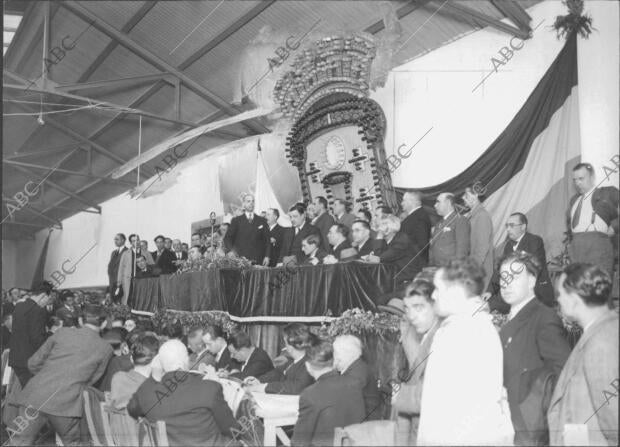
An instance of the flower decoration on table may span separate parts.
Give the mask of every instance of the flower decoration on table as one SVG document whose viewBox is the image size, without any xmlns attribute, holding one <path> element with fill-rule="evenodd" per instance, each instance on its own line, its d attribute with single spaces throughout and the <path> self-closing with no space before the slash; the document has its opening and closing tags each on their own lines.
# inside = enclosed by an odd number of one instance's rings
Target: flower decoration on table
<svg viewBox="0 0 620 447">
<path fill-rule="evenodd" d="M 584 0 L 564 0 L 563 3 L 567 6 L 569 14 L 562 16 L 557 16 L 553 25 L 552 25 L 557 34 L 558 40 L 560 37 L 565 38 L 574 33 L 577 33 L 584 38 L 588 38 L 594 28 L 592 26 L 592 18 L 588 15 L 583 15 L 584 4 Z"/>
<path fill-rule="evenodd" d="M 229 314 L 224 311 L 198 311 L 194 312 L 163 309 L 157 311 L 151 318 L 155 327 L 159 329 L 165 326 L 170 325 L 178 321 L 185 327 L 203 326 L 210 325 L 220 325 L 226 333 L 230 333 L 238 329 L 238 325 L 231 320 Z"/>
<path fill-rule="evenodd" d="M 370 310 L 364 311 L 358 308 L 354 308 L 345 311 L 340 317 L 322 325 L 321 332 L 330 337 L 346 334 L 373 334 L 384 337 L 389 335 L 393 335 L 399 333 L 399 327 L 400 317 L 387 313 L 374 313 Z"/>
<path fill-rule="evenodd" d="M 244 257 L 229 254 L 225 256 L 216 255 L 212 257 L 208 255 L 196 260 L 187 259 L 189 260 L 182 262 L 176 274 L 195 271 L 202 271 L 211 268 L 228 268 L 245 269 L 253 267 L 251 261 Z"/>
<path fill-rule="evenodd" d="M 129 306 L 116 303 L 110 305 L 105 307 L 105 312 L 109 317 L 114 318 L 122 318 L 126 320 L 134 317 L 131 312 L 131 308 Z"/>
</svg>

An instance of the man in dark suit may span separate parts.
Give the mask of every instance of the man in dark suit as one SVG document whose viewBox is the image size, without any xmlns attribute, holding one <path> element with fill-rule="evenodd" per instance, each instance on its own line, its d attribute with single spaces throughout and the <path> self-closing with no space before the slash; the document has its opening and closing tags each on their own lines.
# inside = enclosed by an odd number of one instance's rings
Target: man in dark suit
<svg viewBox="0 0 620 447">
<path fill-rule="evenodd" d="M 571 198 L 567 212 L 566 218 L 571 240 L 569 247 L 569 254 L 572 262 L 591 263 L 605 268 L 613 279 L 614 263 L 617 254 L 619 223 L 619 190 L 616 186 L 598 187 L 593 166 L 588 163 L 579 163 L 573 169 L 573 181 L 578 193 Z"/>
<path fill-rule="evenodd" d="M 381 415 L 377 408 L 380 406 L 380 394 L 377 384 L 377 380 L 366 362 L 361 358 L 362 354 L 362 345 L 361 341 L 358 337 L 351 335 L 342 335 L 335 338 L 333 343 L 334 359 L 334 368 L 339 371 L 342 376 L 351 380 L 362 392 L 365 411 L 364 413 L 367 420 L 380 419 Z"/>
<path fill-rule="evenodd" d="M 203 380 L 203 376 L 188 371 L 188 356 L 186 347 L 178 340 L 169 340 L 161 346 L 158 355 L 164 374 L 159 383 L 151 377 L 146 379 L 134 394 L 127 406 L 128 413 L 135 418 L 144 417 L 152 422 L 164 420 L 170 446 L 222 446 L 232 442 L 232 430 L 240 428 L 224 398 L 222 386 L 213 380 Z"/>
<path fill-rule="evenodd" d="M 92 385 L 104 372 L 107 364 L 112 356 L 112 348 L 99 337 L 100 327 L 105 318 L 96 306 L 86 308 L 83 328 L 60 328 L 35 352 L 28 362 L 28 366 L 34 376 L 18 396 L 21 414 L 27 416 L 30 423 L 13 438 L 14 445 L 32 445 L 40 429 L 49 421 L 54 429 L 60 436 L 64 445 L 73 445 L 80 440 L 80 424 L 83 414 L 82 391 L 84 387 Z"/>
<path fill-rule="evenodd" d="M 308 387 L 301 393 L 299 401 L 299 416 L 296 423 L 290 445 L 297 447 L 314 446 L 329 446 L 333 445 L 335 427 L 344 427 L 362 422 L 365 418 L 364 405 L 361 389 L 353 380 L 339 374 L 334 368 L 334 357 L 332 345 L 326 340 L 308 350 L 306 365 L 309 374 L 317 381 Z"/>
<path fill-rule="evenodd" d="M 404 193 L 401 205 L 404 211 L 408 215 L 401 221 L 401 231 L 407 235 L 411 241 L 413 250 L 412 257 L 416 258 L 411 262 L 414 263 L 418 272 L 428 265 L 429 244 L 431 229 L 431 222 L 428 214 L 422 205 L 422 193 L 419 191 L 409 191 Z"/>
<path fill-rule="evenodd" d="M 523 251 L 533 255 L 540 266 L 540 272 L 537 279 L 535 289 L 536 295 L 545 305 L 552 306 L 556 303 L 553 287 L 548 273 L 546 255 L 544 245 L 542 238 L 527 231 L 528 220 L 526 216 L 522 213 L 517 212 L 510 215 L 506 224 L 507 232 L 507 237 L 502 252 L 502 258 L 514 252 L 519 252 Z M 510 281 L 511 276 L 508 276 L 502 280 L 499 275 L 499 265 L 493 275 L 487 291 L 491 295 L 489 302 L 490 310 L 498 310 L 504 313 L 508 312 L 508 305 L 501 299 L 500 292 L 500 287 L 503 280 Z"/>
<path fill-rule="evenodd" d="M 187 260 L 188 256 L 188 253 L 182 249 L 182 244 L 180 240 L 178 239 L 174 239 L 173 242 L 173 253 L 175 257 L 175 261 L 183 261 Z"/>
<path fill-rule="evenodd" d="M 333 202 L 333 211 L 335 218 L 335 222 L 338 223 L 344 224 L 347 228 L 351 229 L 353 222 L 357 219 L 354 215 L 349 213 L 349 203 L 342 199 L 336 198 Z"/>
<path fill-rule="evenodd" d="M 50 299 L 47 287 L 42 285 L 30 295 L 30 297 L 16 304 L 13 314 L 12 330 L 13 330 L 10 344 L 9 359 L 9 364 L 13 369 L 20 382 L 22 388 L 26 386 L 32 375 L 28 367 L 28 360 L 39 348 L 45 341 L 47 332 L 46 325 L 48 315 L 45 309 Z"/>
<path fill-rule="evenodd" d="M 295 256 L 297 263 L 301 264 L 307 259 L 302 249 L 302 241 L 309 235 L 314 234 L 320 237 L 320 231 L 306 220 L 306 207 L 301 203 L 297 203 L 289 209 L 289 216 L 291 220 L 292 228 L 286 230 L 285 236 L 284 247 L 280 255 L 279 264 L 284 256 Z"/>
<path fill-rule="evenodd" d="M 125 246 L 126 236 L 122 233 L 117 233 L 114 238 L 115 249 L 112 251 L 108 265 L 109 288 L 108 291 L 113 294 L 116 287 L 118 272 L 119 265 L 122 253 L 127 249 Z"/>
<path fill-rule="evenodd" d="M 446 264 L 451 260 L 465 258 L 469 256 L 470 248 L 470 226 L 469 222 L 465 217 L 461 216 L 455 208 L 455 198 L 453 194 L 449 193 L 440 193 L 436 199 L 435 208 L 437 213 L 444 218 L 433 228 L 429 258 L 430 264 L 434 266 L 440 266 Z"/>
<path fill-rule="evenodd" d="M 331 227 L 335 224 L 335 220 L 328 212 L 328 202 L 324 197 L 318 196 L 313 201 L 314 210 L 317 216 L 312 221 L 312 225 L 319 229 L 321 236 L 321 247 L 325 252 L 329 252 L 328 233 Z"/>
<path fill-rule="evenodd" d="M 239 331 L 230 335 L 228 348 L 232 357 L 242 364 L 240 371 L 232 374 L 232 377 L 243 379 L 247 377 L 258 377 L 274 369 L 274 366 L 268 354 L 261 348 L 253 346 L 250 338 L 248 334 L 244 332 Z"/>
<path fill-rule="evenodd" d="M 244 213 L 233 218 L 224 238 L 225 245 L 240 256 L 247 258 L 257 264 L 268 266 L 270 259 L 270 246 L 269 228 L 266 220 L 254 213 L 254 197 L 250 194 L 246 194 L 243 199 L 243 205 Z"/>
<path fill-rule="evenodd" d="M 334 224 L 330 229 L 327 235 L 331 249 L 328 253 L 335 258 L 336 262 L 342 259 L 341 253 L 342 255 L 343 250 L 352 249 L 351 244 L 349 241 L 349 228 L 342 224 Z"/>
<path fill-rule="evenodd" d="M 303 263 L 305 265 L 313 265 L 315 266 L 322 263 L 327 254 L 320 246 L 320 236 L 312 234 L 305 238 L 302 242 L 302 250 L 306 258 Z"/>
<path fill-rule="evenodd" d="M 221 326 L 213 325 L 208 325 L 203 330 L 203 341 L 207 350 L 215 356 L 215 371 L 223 369 L 229 371 L 236 370 L 240 370 L 242 365 L 232 357 L 228 348 L 228 338 Z"/>
<path fill-rule="evenodd" d="M 554 385 L 572 349 L 566 338 L 566 332 L 556 311 L 544 305 L 536 298 L 535 289 L 536 279 L 539 275 L 540 267 L 535 255 L 518 251 L 510 253 L 501 263 L 502 278 L 511 275 L 511 281 L 504 282 L 501 289 L 502 297 L 510 305 L 509 321 L 502 326 L 500 333 L 503 349 L 503 359 L 504 385 L 507 391 L 510 412 L 515 432 L 515 445 L 549 445 L 549 438 L 546 416 L 543 409 L 548 407 Z"/>
<path fill-rule="evenodd" d="M 283 245 L 285 234 L 285 228 L 279 225 L 277 222 L 280 216 L 279 210 L 274 208 L 268 208 L 266 215 L 266 219 L 269 227 L 270 247 L 270 261 L 269 266 L 274 267 L 277 265 Z"/>
<path fill-rule="evenodd" d="M 56 317 L 57 317 L 63 321 L 63 327 L 78 327 L 78 320 L 80 316 L 78 310 L 74 306 L 74 296 L 73 292 L 67 290 L 60 293 L 59 298 L 61 305 L 55 312 Z"/>
<path fill-rule="evenodd" d="M 172 251 L 164 247 L 166 238 L 162 235 L 157 235 L 154 240 L 157 250 L 151 253 L 155 264 L 154 273 L 158 275 L 161 274 L 170 274 L 176 272 L 177 268 L 174 264 L 176 258 Z"/>
<path fill-rule="evenodd" d="M 136 271 L 135 278 L 139 279 L 140 278 L 146 278 L 155 276 L 153 269 L 153 266 L 147 264 L 146 258 L 142 255 L 138 255 L 136 259 Z"/>
<path fill-rule="evenodd" d="M 371 238 L 371 231 L 370 224 L 363 220 L 357 220 L 353 223 L 351 232 L 353 244 L 357 249 L 358 253 L 358 257 L 360 257 L 378 253 L 381 245 L 377 240 Z"/>
<path fill-rule="evenodd" d="M 371 263 L 385 263 L 395 265 L 397 269 L 394 276 L 395 283 L 402 285 L 402 283 L 412 280 L 416 273 L 417 273 L 413 251 L 412 244 L 407 235 L 400 231 L 400 220 L 395 216 L 389 215 L 381 219 L 379 224 L 380 232 L 384 236 L 383 245 L 378 255 L 369 255 L 361 259 Z"/>
</svg>

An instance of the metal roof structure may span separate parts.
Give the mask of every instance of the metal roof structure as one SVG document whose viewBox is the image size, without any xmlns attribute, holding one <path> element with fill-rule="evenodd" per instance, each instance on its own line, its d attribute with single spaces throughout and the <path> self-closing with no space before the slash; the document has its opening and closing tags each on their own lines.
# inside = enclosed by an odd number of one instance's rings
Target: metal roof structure
<svg viewBox="0 0 620 447">
<path fill-rule="evenodd" d="M 189 129 L 245 111 L 248 105 L 233 105 L 233 78 L 237 69 L 237 58 L 265 24 L 294 34 L 320 19 L 318 30 L 327 33 L 339 30 L 365 31 L 380 37 L 384 28 L 377 2 L 371 1 L 262 1 L 4 1 L 4 12 L 23 16 L 9 44 L 5 45 L 3 77 L 3 239 L 23 239 L 46 227 L 62 228 L 61 220 L 82 211 L 101 213 L 99 204 L 137 185 L 136 170 L 115 181 L 110 173 L 138 154 L 138 139 L 141 126 L 142 150 Z M 415 0 L 390 2 L 396 9 L 406 41 L 396 58 L 398 65 L 427 53 L 472 32 L 485 27 L 525 39 L 531 35 L 530 18 L 524 10 L 541 0 Z M 226 142 L 271 131 L 261 119 L 252 119 L 201 136 L 188 153 L 194 155 Z M 155 159 L 140 166 L 141 182 L 155 174 Z"/>
</svg>

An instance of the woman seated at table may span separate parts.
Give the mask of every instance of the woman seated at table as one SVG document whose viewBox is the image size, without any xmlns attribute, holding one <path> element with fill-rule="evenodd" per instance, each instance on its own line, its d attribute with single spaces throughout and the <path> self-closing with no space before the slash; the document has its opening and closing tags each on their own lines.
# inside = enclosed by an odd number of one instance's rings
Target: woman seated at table
<svg viewBox="0 0 620 447">
<path fill-rule="evenodd" d="M 306 367 L 309 373 L 316 381 L 301 393 L 299 404 L 299 414 L 291 442 L 292 446 L 332 446 L 333 442 L 335 427 L 343 427 L 362 422 L 364 418 L 364 403 L 361 388 L 354 383 L 348 378 L 339 374 L 333 367 L 333 348 L 331 342 L 323 341 L 307 350 Z"/>
<path fill-rule="evenodd" d="M 319 340 L 317 336 L 310 332 L 307 325 L 300 323 L 291 323 L 284 327 L 283 331 L 286 354 L 293 360 L 287 364 L 283 372 L 277 368 L 257 379 L 249 378 L 244 381 L 246 385 L 246 389 L 250 391 L 256 391 L 277 394 L 299 394 L 306 388 L 314 382 L 313 378 L 308 372 L 305 365 L 307 358 L 306 353 L 309 348 L 318 344 Z"/>
<path fill-rule="evenodd" d="M 126 407 L 131 397 L 139 387 L 151 374 L 153 358 L 156 356 L 159 348 L 159 341 L 154 334 L 140 334 L 131 347 L 131 358 L 134 368 L 128 372 L 120 371 L 115 374 L 112 379 L 111 384 L 110 398 L 112 406 L 117 409 L 122 409 Z"/>
</svg>

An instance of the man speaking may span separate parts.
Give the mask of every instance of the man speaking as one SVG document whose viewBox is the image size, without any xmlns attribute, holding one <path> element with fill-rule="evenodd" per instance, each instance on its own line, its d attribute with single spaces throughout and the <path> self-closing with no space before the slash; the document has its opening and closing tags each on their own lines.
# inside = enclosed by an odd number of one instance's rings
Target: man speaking
<svg viewBox="0 0 620 447">
<path fill-rule="evenodd" d="M 266 220 L 254 213 L 254 197 L 250 194 L 246 194 L 243 198 L 242 202 L 244 213 L 233 218 L 225 237 L 225 245 L 237 254 L 246 258 L 257 264 L 261 264 L 264 266 L 269 266 L 269 257 L 270 245 L 269 228 Z"/>
</svg>

